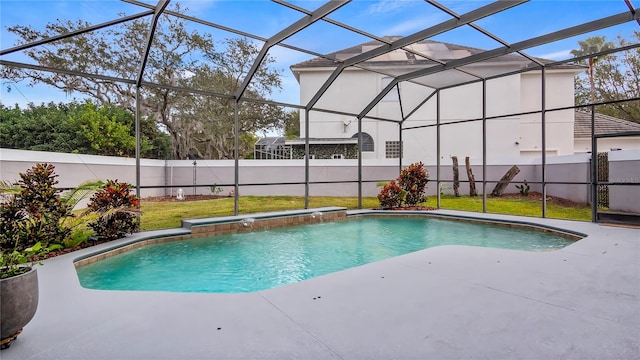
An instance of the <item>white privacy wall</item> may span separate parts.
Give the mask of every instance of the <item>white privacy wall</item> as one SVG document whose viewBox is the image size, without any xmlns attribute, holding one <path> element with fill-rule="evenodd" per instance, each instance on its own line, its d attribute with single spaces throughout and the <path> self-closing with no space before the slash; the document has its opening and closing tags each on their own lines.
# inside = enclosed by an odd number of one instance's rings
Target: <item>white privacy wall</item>
<svg viewBox="0 0 640 360">
<path fill-rule="evenodd" d="M 59 182 L 58 187 L 65 188 L 74 187 L 85 181 L 115 179 L 134 184 L 136 179 L 135 159 L 6 149 L 0 149 L 0 179 L 6 181 L 16 181 L 20 174 L 38 162 L 47 162 L 55 164 Z M 159 160 L 141 159 L 141 197 L 156 196 L 175 196 L 178 188 L 182 188 L 186 194 L 211 194 L 210 187 L 214 184 L 222 188 L 221 194 L 226 195 L 233 191 L 234 177 L 234 160 L 198 160 L 194 167 L 193 160 Z M 304 160 L 239 160 L 240 195 L 282 195 L 303 196 L 305 175 Z M 310 160 L 310 182 L 344 182 L 340 183 L 310 184 L 310 196 L 358 196 L 358 175 L 357 160 Z M 541 191 L 541 186 L 534 183 L 542 180 L 542 169 L 539 158 L 507 158 L 487 164 L 487 193 L 491 192 L 498 181 L 511 166 L 518 165 L 520 172 L 506 189 L 506 193 L 519 192 L 514 186 L 526 180 L 531 184 L 531 191 Z M 567 156 L 555 156 L 547 159 L 546 181 L 551 182 L 588 182 L 590 177 L 589 154 Z M 376 181 L 396 179 L 400 171 L 397 159 L 363 160 L 363 181 L 363 196 L 375 196 L 379 191 Z M 640 180 L 640 150 L 610 152 L 610 181 L 631 182 Z M 640 190 L 631 186 L 611 186 L 610 202 L 612 210 L 631 211 L 640 211 Z M 547 184 L 547 194 L 582 203 L 590 203 L 590 186 L 582 184 Z M 447 157 L 441 159 L 440 176 L 445 193 L 451 193 L 453 174 L 451 158 Z M 428 185 L 428 195 L 436 195 L 438 188 L 435 182 L 437 171 L 434 163 L 424 162 L 431 180 Z M 478 192 L 482 193 L 483 168 L 481 162 L 474 158 L 471 164 Z M 469 194 L 464 158 L 459 158 L 460 194 Z M 404 166 L 422 159 L 405 159 Z M 265 186 L 264 183 L 300 183 Z"/>
<path fill-rule="evenodd" d="M 609 182 L 627 183 L 634 182 L 640 182 L 640 150 L 633 150 L 629 151 L 615 151 L 609 152 Z M 609 195 L 610 209 L 625 212 L 638 212 L 640 209 L 640 185 L 609 185 Z"/>
</svg>

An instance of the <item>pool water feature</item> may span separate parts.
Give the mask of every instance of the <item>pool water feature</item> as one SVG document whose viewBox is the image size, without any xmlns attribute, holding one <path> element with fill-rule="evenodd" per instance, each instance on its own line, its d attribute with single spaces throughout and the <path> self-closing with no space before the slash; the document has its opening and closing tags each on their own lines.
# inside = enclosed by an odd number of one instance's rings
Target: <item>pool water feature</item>
<svg viewBox="0 0 640 360">
<path fill-rule="evenodd" d="M 134 290 L 188 292 L 234 293 L 259 291 L 301 281 L 318 276 L 441 245 L 464 245 L 535 251 L 547 251 L 562 248 L 575 241 L 559 234 L 504 226 L 418 217 L 387 217 L 371 216 L 339 221 L 287 227 L 236 234 L 223 235 L 147 245 L 79 267 L 77 271 L 82 287 L 106 290 Z"/>
</svg>

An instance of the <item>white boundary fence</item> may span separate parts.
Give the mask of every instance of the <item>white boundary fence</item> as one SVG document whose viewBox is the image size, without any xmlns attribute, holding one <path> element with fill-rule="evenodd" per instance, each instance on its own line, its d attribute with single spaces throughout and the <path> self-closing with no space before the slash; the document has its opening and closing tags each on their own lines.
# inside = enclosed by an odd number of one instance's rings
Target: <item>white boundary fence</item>
<svg viewBox="0 0 640 360">
<path fill-rule="evenodd" d="M 0 149 L 0 179 L 7 181 L 18 180 L 18 175 L 40 161 L 55 164 L 59 182 L 58 187 L 71 188 L 87 180 L 110 179 L 135 183 L 136 176 L 135 159 L 76 154 Z M 211 185 L 221 187 L 221 194 L 228 194 L 233 190 L 234 178 L 234 160 L 199 160 L 194 164 L 194 160 L 162 160 L 140 159 L 141 197 L 156 196 L 175 196 L 179 187 L 187 194 L 211 194 Z M 239 160 L 239 171 L 240 195 L 282 195 L 303 196 L 305 191 L 305 175 L 304 160 Z M 553 156 L 546 159 L 547 194 L 571 200 L 580 203 L 590 203 L 590 186 L 586 184 L 590 181 L 590 153 L 570 156 Z M 310 196 L 358 196 L 358 175 L 357 160 L 310 160 L 310 183 Z M 496 183 L 511 166 L 518 165 L 520 172 L 504 192 L 511 193 L 519 192 L 514 186 L 527 180 L 533 191 L 541 192 L 542 170 L 540 158 L 519 158 L 494 161 L 486 165 L 487 173 L 487 193 L 491 192 Z M 362 176 L 363 180 L 363 196 L 375 196 L 380 191 L 375 182 L 397 178 L 399 170 L 397 159 L 363 160 Z M 609 155 L 611 182 L 640 182 L 640 150 L 612 151 Z M 640 186 L 610 186 L 610 209 L 615 210 L 640 212 Z M 442 159 L 439 178 L 447 185 L 441 187 L 445 193 L 451 193 L 453 175 L 451 158 Z M 482 193 L 483 168 L 480 159 L 471 159 L 471 165 L 478 193 Z M 459 156 L 460 194 L 468 194 L 468 186 L 463 157 Z M 436 164 L 425 164 L 431 180 L 428 185 L 428 195 L 436 195 Z M 405 165 L 418 161 L 405 159 Z M 272 182 L 276 185 L 258 185 Z"/>
</svg>

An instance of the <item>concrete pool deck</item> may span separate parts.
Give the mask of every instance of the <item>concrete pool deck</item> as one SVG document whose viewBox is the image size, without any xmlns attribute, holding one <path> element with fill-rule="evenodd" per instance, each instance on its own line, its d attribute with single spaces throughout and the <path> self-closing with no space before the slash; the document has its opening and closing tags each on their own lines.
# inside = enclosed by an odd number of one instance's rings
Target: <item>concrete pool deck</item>
<svg viewBox="0 0 640 360">
<path fill-rule="evenodd" d="M 542 224 L 586 234 L 585 238 L 563 249 L 549 252 L 531 252 L 460 246 L 444 246 L 432 248 L 265 291 L 239 294 L 213 294 L 90 290 L 80 287 L 72 260 L 98 250 L 91 248 L 47 260 L 39 269 L 40 301 L 36 315 L 9 349 L 0 351 L 0 359 L 323 359 L 636 359 L 640 357 L 640 230 L 591 223 L 439 210 L 435 213 Z M 143 233 L 165 235 L 167 231 Z"/>
</svg>

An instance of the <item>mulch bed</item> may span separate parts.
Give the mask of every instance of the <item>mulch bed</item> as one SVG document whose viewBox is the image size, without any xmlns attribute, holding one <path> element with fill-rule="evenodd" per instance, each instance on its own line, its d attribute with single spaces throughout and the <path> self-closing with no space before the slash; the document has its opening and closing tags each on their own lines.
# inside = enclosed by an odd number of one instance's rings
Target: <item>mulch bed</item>
<svg viewBox="0 0 640 360">
<path fill-rule="evenodd" d="M 389 210 L 405 210 L 420 211 L 424 211 L 437 210 L 437 208 L 422 206 L 409 206 L 405 207 L 395 207 Z"/>
<path fill-rule="evenodd" d="M 536 201 L 542 201 L 543 197 L 541 193 L 537 192 L 530 192 L 527 196 L 522 195 L 519 193 L 514 193 L 504 194 L 497 198 L 514 199 L 518 199 Z M 548 204 L 552 204 L 567 207 L 576 207 L 582 205 L 580 204 L 564 198 L 551 196 L 547 195 L 546 200 Z M 488 197 L 491 198 L 491 196 Z"/>
<path fill-rule="evenodd" d="M 184 200 L 179 200 L 174 196 L 166 196 L 148 197 L 142 198 L 142 201 L 149 202 L 173 202 L 190 201 L 194 201 L 211 200 L 216 199 L 229 198 L 229 196 L 213 195 L 184 195 Z"/>
<path fill-rule="evenodd" d="M 95 241 L 89 241 L 85 242 L 74 248 L 66 248 L 57 250 L 49 251 L 46 255 L 42 256 L 35 256 L 28 258 L 29 262 L 36 262 L 44 260 L 50 258 L 70 253 L 75 251 L 105 243 L 111 240 L 97 240 Z"/>
</svg>

